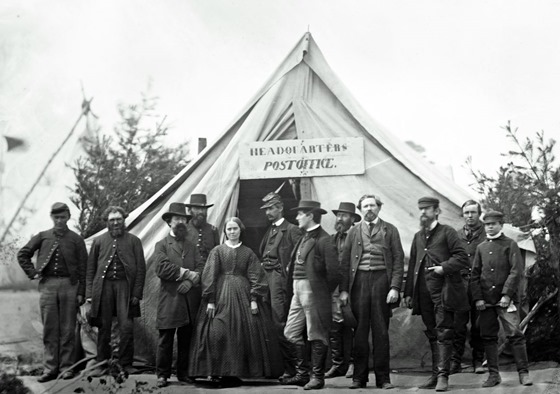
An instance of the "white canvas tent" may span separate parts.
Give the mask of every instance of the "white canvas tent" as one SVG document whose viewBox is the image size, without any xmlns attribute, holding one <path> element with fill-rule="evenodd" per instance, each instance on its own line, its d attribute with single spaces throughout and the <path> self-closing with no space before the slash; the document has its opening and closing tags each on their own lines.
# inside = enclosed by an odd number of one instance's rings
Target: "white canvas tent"
<svg viewBox="0 0 560 394">
<path fill-rule="evenodd" d="M 148 263 L 143 315 L 136 327 L 137 343 L 135 356 L 147 363 L 153 363 L 157 334 L 154 327 L 159 283 L 150 260 L 155 243 L 166 235 L 169 226 L 160 218 L 171 202 L 188 202 L 192 193 L 204 193 L 214 206 L 209 209 L 209 222 L 222 229 L 226 216 L 240 216 L 252 237 L 248 244 L 254 247 L 265 232 L 266 219 L 259 209 L 262 196 L 286 183 L 280 192 L 285 200 L 287 217 L 293 221 L 288 208 L 296 205 L 298 199 L 311 199 L 319 201 L 326 210 L 336 209 L 341 201 L 356 201 L 365 193 L 377 193 L 384 203 L 380 216 L 398 227 L 407 255 L 414 234 L 418 229 L 417 198 L 428 195 L 440 198 L 442 211 L 440 220 L 456 228 L 462 225 L 460 205 L 472 196 L 454 183 L 405 144 L 393 136 L 370 118 L 354 99 L 329 67 L 311 35 L 306 33 L 266 83 L 223 134 L 163 188 L 130 215 L 128 222 L 130 232 L 140 237 L 143 243 Z M 364 139 L 365 173 L 360 175 L 314 177 L 301 180 L 299 191 L 284 179 L 263 179 L 239 180 L 239 146 L 244 143 L 258 141 L 327 138 L 357 137 Z M 406 310 L 396 313 L 393 325 L 392 354 L 418 365 L 426 352 L 421 323 Z M 329 232 L 334 232 L 334 214 L 323 216 L 322 226 Z"/>
</svg>

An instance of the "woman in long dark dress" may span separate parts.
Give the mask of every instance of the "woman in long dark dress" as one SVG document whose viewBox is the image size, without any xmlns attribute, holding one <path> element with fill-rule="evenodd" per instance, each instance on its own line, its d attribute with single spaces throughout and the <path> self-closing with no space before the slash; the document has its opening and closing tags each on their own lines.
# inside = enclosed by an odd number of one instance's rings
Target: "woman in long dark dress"
<svg viewBox="0 0 560 394">
<path fill-rule="evenodd" d="M 226 221 L 225 233 L 227 238 L 225 243 L 214 248 L 210 253 L 203 272 L 201 281 L 202 289 L 202 303 L 197 321 L 196 331 L 193 340 L 189 365 L 189 377 L 221 377 L 224 381 L 238 378 L 271 377 L 279 376 L 283 370 L 281 355 L 270 316 L 270 309 L 261 301 L 267 290 L 265 275 L 258 259 L 251 249 L 241 243 L 239 239 L 245 228 L 240 219 L 233 217 Z"/>
</svg>

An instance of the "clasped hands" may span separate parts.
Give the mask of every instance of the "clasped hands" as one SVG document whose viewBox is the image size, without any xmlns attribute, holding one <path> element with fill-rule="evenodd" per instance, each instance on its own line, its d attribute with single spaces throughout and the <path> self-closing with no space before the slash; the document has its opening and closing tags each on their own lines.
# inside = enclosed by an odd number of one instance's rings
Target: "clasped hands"
<svg viewBox="0 0 560 394">
<path fill-rule="evenodd" d="M 208 303 L 206 311 L 207 316 L 212 319 L 215 315 L 216 308 L 215 303 Z M 259 311 L 258 309 L 258 305 L 256 301 L 251 301 L 251 312 L 253 315 L 257 315 Z"/>
</svg>

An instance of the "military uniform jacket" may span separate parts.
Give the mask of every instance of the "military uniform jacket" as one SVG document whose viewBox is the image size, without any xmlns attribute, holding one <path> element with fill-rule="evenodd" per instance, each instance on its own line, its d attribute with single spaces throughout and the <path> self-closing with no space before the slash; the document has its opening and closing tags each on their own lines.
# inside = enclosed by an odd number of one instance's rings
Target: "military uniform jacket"
<svg viewBox="0 0 560 394">
<path fill-rule="evenodd" d="M 404 270 L 404 253 L 401 242 L 399 233 L 396 227 L 392 224 L 379 219 L 382 234 L 384 239 L 383 254 L 386 267 L 386 271 L 390 287 L 396 289 L 400 292 L 402 285 Z M 362 256 L 363 246 L 362 234 L 359 225 L 351 228 L 348 233 L 342 253 L 341 272 L 341 280 L 340 291 L 346 291 L 351 294 L 353 284 L 360 260 Z M 391 305 L 394 307 L 398 306 L 398 302 Z"/>
<path fill-rule="evenodd" d="M 180 327 L 194 323 L 200 305 L 201 297 L 200 281 L 185 294 L 177 293 L 177 287 L 181 282 L 177 280 L 180 273 L 180 267 L 198 272 L 201 276 L 204 268 L 204 264 L 196 247 L 193 243 L 187 240 L 180 242 L 170 235 L 156 243 L 153 257 L 155 266 L 155 273 L 160 279 L 160 285 L 156 325 L 156 329 L 167 329 Z"/>
<path fill-rule="evenodd" d="M 276 229 L 278 231 L 276 243 L 278 245 L 276 253 L 278 259 L 278 263 L 276 267 L 268 265 L 263 266 L 266 269 L 281 269 L 285 274 L 290 262 L 291 255 L 295 245 L 298 243 L 302 236 L 301 229 L 285 219 Z M 271 225 L 266 232 L 262 240 L 259 249 L 260 256 L 261 260 L 265 255 L 267 251 L 267 243 L 270 233 L 274 229 Z"/>
<path fill-rule="evenodd" d="M 438 223 L 427 235 L 424 229 L 416 233 L 412 242 L 404 296 L 413 298 L 412 314 L 419 314 L 417 283 L 419 270 L 434 266 L 443 266 L 445 280 L 442 289 L 441 299 L 444 309 L 452 311 L 465 311 L 470 310 L 466 289 L 461 276 L 460 271 L 468 268 L 468 257 L 455 230 L 449 226 Z"/>
<path fill-rule="evenodd" d="M 471 274 L 475 253 L 478 245 L 486 240 L 486 234 L 484 228 L 484 226 L 481 222 L 481 228 L 472 238 L 468 240 L 463 227 L 457 229 L 457 233 L 466 252 L 469 260 L 469 266 L 468 270 L 462 270 L 463 275 L 467 274 Z"/>
<path fill-rule="evenodd" d="M 40 276 L 50 261 L 54 252 L 58 247 L 63 257 L 69 272 L 71 285 L 78 283 L 78 295 L 84 295 L 86 282 L 85 277 L 87 261 L 87 252 L 84 240 L 81 236 L 70 230 L 65 231 L 61 236 L 55 235 L 53 228 L 39 233 L 33 237 L 25 246 L 20 249 L 17 255 L 18 262 L 26 274 L 32 280 L 38 273 Z M 31 260 L 32 256 L 38 249 L 37 265 L 36 269 Z"/>
<path fill-rule="evenodd" d="M 473 301 L 482 300 L 489 304 L 497 304 L 503 295 L 507 295 L 515 302 L 519 302 L 518 293 L 519 283 L 523 274 L 523 260 L 518 246 L 515 241 L 502 234 L 498 239 L 489 239 L 480 244 L 476 250 L 473 266 L 471 281 L 471 290 Z"/>
<path fill-rule="evenodd" d="M 126 232 L 121 237 L 113 238 L 108 231 L 93 240 L 88 260 L 86 280 L 86 298 L 92 298 L 91 318 L 94 319 L 98 317 L 101 296 L 106 272 L 116 252 L 118 252 L 119 257 L 124 266 L 126 278 L 129 288 L 129 299 L 127 304 L 129 305 L 131 296 L 142 300 L 146 269 L 146 267 L 142 245 L 140 239 L 134 235 Z M 140 309 L 136 307 L 134 313 L 129 312 L 129 316 L 136 317 L 140 315 Z"/>
<path fill-rule="evenodd" d="M 207 262 L 206 261 L 211 250 L 216 246 L 220 244 L 220 237 L 218 229 L 214 226 L 208 223 L 203 224 L 200 230 L 191 223 L 190 221 L 187 225 L 187 239 L 192 243 L 197 246 L 200 256 L 203 262 Z"/>
<path fill-rule="evenodd" d="M 293 284 L 293 272 L 298 249 L 300 244 L 303 243 L 299 258 L 304 261 L 306 276 L 310 283 L 314 299 L 319 301 L 319 314 L 323 327 L 330 327 L 332 316 L 331 312 L 332 306 L 332 301 L 331 297 L 333 292 L 339 284 L 340 280 L 340 274 L 337 250 L 332 237 L 328 234 L 319 226 L 318 228 L 306 233 L 295 246 L 291 256 L 290 265 L 288 268 L 289 276 L 289 284 Z M 293 296 L 290 290 L 289 299 Z"/>
</svg>

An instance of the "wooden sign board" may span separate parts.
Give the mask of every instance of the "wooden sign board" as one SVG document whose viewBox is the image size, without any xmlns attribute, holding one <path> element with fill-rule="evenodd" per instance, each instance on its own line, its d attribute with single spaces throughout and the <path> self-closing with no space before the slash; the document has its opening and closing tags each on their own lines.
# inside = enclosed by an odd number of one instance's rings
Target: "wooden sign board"
<svg viewBox="0 0 560 394">
<path fill-rule="evenodd" d="M 250 142 L 239 146 L 240 179 L 287 178 L 363 174 L 365 170 L 364 157 L 364 147 L 362 138 L 327 138 L 323 139 L 285 140 Z"/>
</svg>

